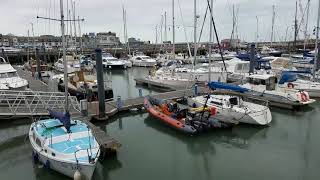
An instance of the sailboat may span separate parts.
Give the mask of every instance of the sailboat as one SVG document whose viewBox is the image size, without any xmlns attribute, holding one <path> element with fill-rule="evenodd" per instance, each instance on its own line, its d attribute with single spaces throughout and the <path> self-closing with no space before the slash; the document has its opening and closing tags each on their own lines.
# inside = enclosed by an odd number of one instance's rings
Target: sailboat
<svg viewBox="0 0 320 180">
<path fill-rule="evenodd" d="M 33 160 L 41 162 L 48 168 L 70 177 L 78 177 L 90 180 L 94 172 L 100 153 L 99 145 L 92 132 L 85 123 L 79 120 L 72 120 L 69 111 L 67 84 L 65 84 L 65 113 L 51 111 L 53 110 L 48 109 L 49 113 L 53 118 L 45 119 L 32 123 L 29 132 L 29 138 L 33 151 Z M 64 76 L 67 80 L 67 72 L 66 51 L 65 40 L 64 25 L 63 4 L 63 0 L 60 0 L 61 20 L 61 27 L 63 51 L 64 69 L 65 67 Z"/>
</svg>

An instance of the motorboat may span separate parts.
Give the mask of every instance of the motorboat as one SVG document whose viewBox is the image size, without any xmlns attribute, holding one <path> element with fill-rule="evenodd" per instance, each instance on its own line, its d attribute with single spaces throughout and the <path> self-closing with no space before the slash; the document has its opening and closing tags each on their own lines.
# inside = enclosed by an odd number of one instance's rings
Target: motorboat
<svg viewBox="0 0 320 180">
<path fill-rule="evenodd" d="M 77 71 L 79 72 L 72 73 L 68 75 L 68 91 L 72 96 L 76 96 L 78 100 L 87 99 L 89 102 L 94 101 L 98 99 L 98 86 L 96 78 L 96 75 L 93 74 L 89 72 L 81 71 Z M 58 90 L 62 92 L 64 92 L 65 89 L 63 73 L 59 75 L 54 75 L 51 79 L 56 81 L 58 84 Z M 109 100 L 113 99 L 113 91 L 111 87 L 111 83 L 106 82 L 104 83 L 105 99 Z"/>
<path fill-rule="evenodd" d="M 180 105 L 175 102 L 167 102 L 160 99 L 154 98 L 148 96 L 144 98 L 144 107 L 148 110 L 149 114 L 166 124 L 175 129 L 187 134 L 196 134 L 210 129 L 217 128 L 226 128 L 231 127 L 235 124 L 221 121 L 214 118 L 216 111 L 215 106 L 210 109 L 206 108 L 201 108 L 191 109 L 182 105 Z"/>
<path fill-rule="evenodd" d="M 132 64 L 133 66 L 148 67 L 152 67 L 156 65 L 157 63 L 157 61 L 156 60 L 149 57 L 150 56 L 141 55 L 137 55 L 139 56 L 134 56 L 131 58 Z"/>
<path fill-rule="evenodd" d="M 87 56 L 81 55 L 79 56 L 80 62 L 80 66 L 82 70 L 91 71 L 94 69 L 95 65 L 94 61 L 91 59 L 92 58 Z"/>
<path fill-rule="evenodd" d="M 282 53 L 281 51 L 275 50 L 274 48 L 266 47 L 268 46 L 263 46 L 260 53 L 262 54 L 260 55 L 266 55 L 270 56 L 281 57 Z"/>
<path fill-rule="evenodd" d="M 113 69 L 125 69 L 127 68 L 127 64 L 123 61 L 118 59 L 118 58 L 113 57 L 111 54 L 107 53 L 103 53 L 102 56 L 102 60 L 103 66 L 104 68 Z"/>
<path fill-rule="evenodd" d="M 217 109 L 217 113 L 216 118 L 222 121 L 237 121 L 241 123 L 245 123 L 257 125 L 266 125 L 270 123 L 272 119 L 270 109 L 266 106 L 253 103 L 242 100 L 239 96 L 221 95 L 216 95 L 212 94 L 210 95 L 201 96 L 190 98 L 188 98 L 188 105 L 195 107 L 201 107 L 206 104 L 209 108 L 214 107 Z"/>
<path fill-rule="evenodd" d="M 0 57 L 0 89 L 3 90 L 25 90 L 29 85 L 28 81 L 22 78 L 17 74 L 17 70 L 12 67 L 10 63 L 9 63 L 2 57 Z"/>
<path fill-rule="evenodd" d="M 54 170 L 69 177 L 74 178 L 75 173 L 80 173 L 81 177 L 88 180 L 92 178 L 100 153 L 99 145 L 88 126 L 80 120 L 71 120 L 69 112 L 64 114 L 55 112 L 49 110 L 50 113 L 54 118 L 37 121 L 31 124 L 29 132 L 29 140 L 33 151 L 32 155 L 34 162 L 41 162 L 46 168 Z"/>
<path fill-rule="evenodd" d="M 278 84 L 279 84 L 279 88 L 287 89 L 291 90 L 291 89 L 308 92 L 309 96 L 319 98 L 320 96 L 320 83 L 318 82 L 314 82 L 309 80 L 301 79 L 297 78 L 299 77 L 298 71 L 283 71 L 281 77 L 281 78 Z"/>
<path fill-rule="evenodd" d="M 315 102 L 315 100 L 310 98 L 309 94 L 307 91 L 295 90 L 296 89 L 280 88 L 277 84 L 277 77 L 274 75 L 265 71 L 261 71 L 256 74 L 252 74 L 247 77 L 247 82 L 239 86 L 251 90 L 251 92 L 254 92 L 261 93 L 260 96 L 266 96 L 271 99 L 278 99 L 278 101 L 286 101 L 298 103 L 297 105 L 306 105 L 311 104 Z"/>
<path fill-rule="evenodd" d="M 67 65 L 68 69 L 67 67 L 67 73 L 72 73 L 78 71 L 82 70 L 81 69 L 81 67 L 79 59 L 78 60 L 77 56 L 69 55 L 66 56 Z M 58 61 L 54 63 L 54 66 L 55 70 L 59 71 L 60 72 L 64 72 L 65 68 L 64 67 L 64 63 L 62 58 L 61 58 L 59 59 L 58 60 Z"/>
</svg>

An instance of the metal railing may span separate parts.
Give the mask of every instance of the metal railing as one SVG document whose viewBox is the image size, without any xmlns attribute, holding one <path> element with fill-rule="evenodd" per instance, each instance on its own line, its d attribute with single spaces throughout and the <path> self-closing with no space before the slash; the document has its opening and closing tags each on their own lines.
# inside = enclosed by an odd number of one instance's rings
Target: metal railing
<svg viewBox="0 0 320 180">
<path fill-rule="evenodd" d="M 10 115 L 25 115 L 29 116 L 36 115 L 48 115 L 47 109 L 50 109 L 60 111 L 65 111 L 64 106 L 66 98 L 63 93 L 59 92 L 53 92 L 31 91 L 20 91 L 4 90 L 0 90 L 0 116 L 3 115 L 7 116 Z M 80 105 L 75 96 L 69 96 L 69 112 L 80 112 Z"/>
</svg>

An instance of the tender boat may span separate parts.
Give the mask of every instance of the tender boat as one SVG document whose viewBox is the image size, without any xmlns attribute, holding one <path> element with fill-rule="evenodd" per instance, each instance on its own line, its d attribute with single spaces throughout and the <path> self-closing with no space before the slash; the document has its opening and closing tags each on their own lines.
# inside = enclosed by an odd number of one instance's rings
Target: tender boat
<svg viewBox="0 0 320 180">
<path fill-rule="evenodd" d="M 103 66 L 104 68 L 113 69 L 126 69 L 127 67 L 126 63 L 124 61 L 120 60 L 119 59 L 114 57 L 110 54 L 108 53 L 103 53 L 102 58 Z"/>
<path fill-rule="evenodd" d="M 174 102 L 168 102 L 148 96 L 144 100 L 144 107 L 148 110 L 149 114 L 173 128 L 187 134 L 195 134 L 214 128 L 227 128 L 233 126 L 234 124 L 221 121 L 212 117 L 216 115 L 216 110 L 213 106 L 211 109 L 202 107 L 195 109 L 189 109 L 189 107 L 184 107 Z"/>
<path fill-rule="evenodd" d="M 132 64 L 133 66 L 148 67 L 152 67 L 156 65 L 157 63 L 158 62 L 154 59 L 152 59 L 148 56 L 142 55 L 137 55 L 139 56 L 135 56 L 131 58 Z"/>
<path fill-rule="evenodd" d="M 12 67 L 3 57 L 0 57 L 0 89 L 3 90 L 25 90 L 29 85 L 28 81 L 22 78 L 17 74 L 17 70 Z"/>
<path fill-rule="evenodd" d="M 217 109 L 217 113 L 216 118 L 222 121 L 237 121 L 241 123 L 245 123 L 257 125 L 265 125 L 269 124 L 272 120 L 270 109 L 266 106 L 244 101 L 238 96 L 222 95 L 208 95 L 204 95 L 206 96 L 201 96 L 190 98 L 189 97 L 188 102 L 189 106 L 200 107 L 204 106 L 207 101 L 208 108 L 214 107 Z"/>
<path fill-rule="evenodd" d="M 38 161 L 44 164 L 46 168 L 54 170 L 67 176 L 73 178 L 77 170 L 80 173 L 83 179 L 91 180 L 93 174 L 100 154 L 99 145 L 87 125 L 79 120 L 70 120 L 70 114 L 67 113 L 63 115 L 55 112 L 50 111 L 49 113 L 57 118 L 42 120 L 32 123 L 29 132 L 29 138 L 33 151 L 33 159 L 36 163 Z"/>
</svg>

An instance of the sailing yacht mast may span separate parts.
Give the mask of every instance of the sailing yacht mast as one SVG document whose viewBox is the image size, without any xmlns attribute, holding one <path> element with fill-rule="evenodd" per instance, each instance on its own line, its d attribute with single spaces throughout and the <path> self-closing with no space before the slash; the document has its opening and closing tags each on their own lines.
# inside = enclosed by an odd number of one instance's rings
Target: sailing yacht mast
<svg viewBox="0 0 320 180">
<path fill-rule="evenodd" d="M 258 50 L 258 46 L 259 32 L 259 25 L 258 16 L 256 16 L 256 47 Z"/>
<path fill-rule="evenodd" d="M 212 39 L 212 35 L 213 31 L 212 33 L 213 27 L 212 22 L 212 18 L 210 18 L 210 28 L 209 43 L 209 75 L 208 79 L 210 83 L 211 81 L 211 61 L 212 51 L 212 47 L 211 47 L 213 44 Z M 213 13 L 214 12 L 210 11 L 211 17 L 213 17 Z M 213 0 L 211 0 L 211 7 L 213 7 Z"/>
<path fill-rule="evenodd" d="M 75 48 L 77 45 L 77 39 L 76 24 L 76 17 L 75 13 L 76 15 L 75 9 L 76 5 L 75 7 L 75 1 L 71 1 L 73 2 L 72 6 L 73 6 L 72 10 L 73 8 L 73 19 L 74 33 L 74 40 L 75 38 L 74 42 Z"/>
<path fill-rule="evenodd" d="M 272 24 L 271 39 L 270 48 L 271 48 L 273 44 L 273 40 L 274 38 L 273 37 L 274 33 L 274 29 L 275 15 L 275 5 L 273 5 L 272 7 L 273 9 L 272 20 Z"/>
<path fill-rule="evenodd" d="M 175 59 L 175 9 L 174 4 L 175 6 L 174 0 L 172 0 L 172 16 L 173 20 L 172 18 L 173 22 L 172 21 L 173 25 L 172 30 L 173 36 L 173 48 L 172 49 L 173 59 Z"/>
<path fill-rule="evenodd" d="M 193 70 L 195 67 L 196 62 L 197 50 L 197 13 L 196 8 L 197 2 L 198 1 L 194 0 L 194 55 Z"/>
<path fill-rule="evenodd" d="M 296 44 L 298 33 L 298 29 L 297 14 L 297 0 L 296 3 L 295 16 L 295 20 L 294 29 L 295 27 L 294 36 L 294 48 L 296 48 Z"/>
<path fill-rule="evenodd" d="M 66 53 L 65 36 L 65 28 L 64 17 L 63 4 L 63 0 L 60 0 L 60 5 L 61 23 L 61 27 L 62 45 L 63 53 L 64 71 L 64 76 L 65 94 L 65 98 L 66 96 L 65 103 L 65 111 L 68 112 L 68 81 L 67 68 Z"/>
<path fill-rule="evenodd" d="M 307 35 L 308 31 L 308 26 L 309 14 L 310 4 L 310 0 L 308 0 L 307 5 L 307 10 L 306 21 L 304 35 L 304 52 L 306 49 L 306 44 L 308 40 L 308 33 Z"/>
<path fill-rule="evenodd" d="M 315 78 L 316 73 L 318 66 L 318 57 L 319 53 L 318 51 L 319 35 L 319 29 L 320 13 L 320 0 L 319 0 L 318 5 L 318 15 L 317 20 L 316 35 L 315 50 L 314 65 L 313 76 L 315 80 Z"/>
</svg>

